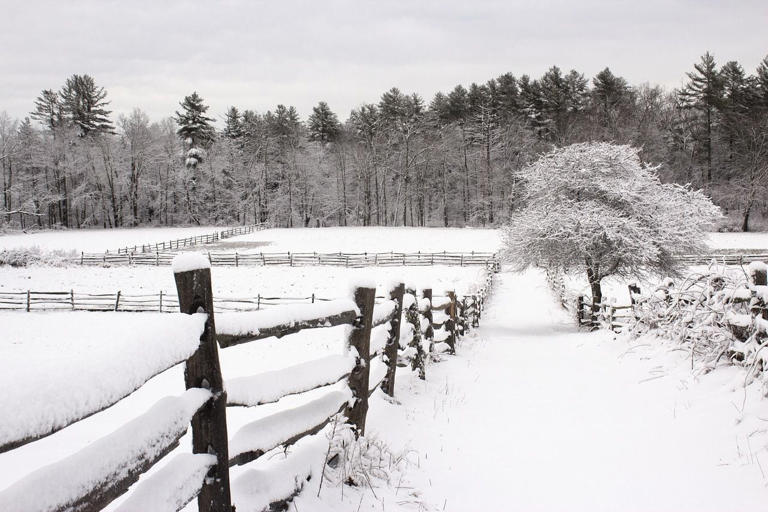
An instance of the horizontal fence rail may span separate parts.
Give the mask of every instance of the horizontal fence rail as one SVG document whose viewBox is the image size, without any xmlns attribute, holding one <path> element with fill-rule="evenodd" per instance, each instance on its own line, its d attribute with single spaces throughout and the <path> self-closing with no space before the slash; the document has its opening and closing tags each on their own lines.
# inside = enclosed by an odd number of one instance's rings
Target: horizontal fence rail
<svg viewBox="0 0 768 512">
<path fill-rule="evenodd" d="M 384 252 L 370 253 L 332 253 L 250 252 L 240 253 L 212 252 L 206 253 L 211 266 L 332 266 L 358 268 L 372 266 L 422 266 L 441 265 L 464 266 L 491 266 L 496 268 L 500 265 L 497 253 L 487 252 L 450 252 L 445 251 L 430 253 L 417 252 L 413 253 Z M 176 252 L 158 252 L 100 253 L 82 253 L 75 262 L 83 266 L 124 265 L 161 266 L 170 265 Z"/>
<path fill-rule="evenodd" d="M 79 311 L 102 312 L 116 311 L 123 312 L 156 312 L 173 313 L 178 311 L 179 305 L 176 294 L 163 291 L 157 293 L 127 294 L 120 291 L 108 293 L 84 293 L 73 290 L 65 291 L 30 291 L 0 291 L 0 311 Z M 214 312 L 234 312 L 257 311 L 267 308 L 296 304 L 312 304 L 333 301 L 339 298 L 323 297 L 313 294 L 306 296 L 264 296 L 259 294 L 249 297 L 237 297 L 217 296 L 213 298 Z M 384 297 L 377 297 L 378 301 Z"/>
<path fill-rule="evenodd" d="M 179 306 L 176 294 L 163 291 L 157 293 L 127 294 L 120 291 L 108 293 L 84 293 L 73 290 L 65 291 L 0 291 L 0 310 L 31 311 L 81 311 L 164 312 L 177 312 Z M 335 299 L 320 297 L 313 294 L 303 297 L 291 297 L 263 296 L 259 294 L 249 297 L 214 297 L 214 310 L 219 312 L 228 311 L 257 311 L 268 307 L 292 304 L 310 304 L 330 301 Z"/>
<path fill-rule="evenodd" d="M 358 436 L 364 435 L 370 395 L 378 389 L 394 397 L 396 369 L 409 367 L 424 379 L 429 361 L 439 361 L 443 354 L 456 354 L 457 340 L 478 324 L 492 285 L 492 268 L 475 294 L 459 296 L 452 292 L 437 297 L 431 289 L 408 289 L 402 282 L 377 299 L 374 288 L 356 287 L 351 299 L 322 300 L 312 296 L 307 303 L 246 312 L 215 313 L 217 301 L 234 302 L 213 296 L 210 271 L 201 255 L 201 267 L 176 272 L 177 297 L 162 297 L 168 306 L 187 314 L 206 313 L 199 324 L 199 343 L 191 344 L 184 374 L 186 392 L 180 396 L 163 398 L 146 412 L 74 454 L 35 471 L 0 493 L 0 510 L 97 511 L 134 487 L 131 493 L 116 510 L 128 512 L 142 509 L 146 503 L 174 503 L 177 510 L 197 497 L 200 512 L 231 512 L 241 501 L 240 489 L 261 488 L 264 501 L 254 509 L 272 510 L 285 509 L 290 500 L 300 492 L 308 480 L 320 477 L 305 463 L 308 453 L 330 453 L 331 423 L 344 422 Z M 222 375 L 218 351 L 237 344 L 335 326 L 346 325 L 347 351 L 272 371 L 229 379 Z M 121 302 L 142 307 L 156 296 L 130 296 L 103 294 L 78 294 L 71 292 L 30 292 L 0 296 L 20 296 L 30 309 L 49 302 L 70 301 L 70 310 L 89 301 L 121 308 Z M 227 430 L 227 407 L 254 407 L 274 403 L 285 396 L 312 392 L 312 398 L 301 405 L 283 408 L 245 424 L 234 433 Z M 247 471 L 230 481 L 229 467 L 247 464 L 280 447 L 295 462 L 280 468 L 279 479 L 260 480 L 262 471 Z M 52 433 L 44 432 L 35 435 L 22 433 L 0 450 L 9 451 Z M 192 453 L 178 453 L 179 440 L 192 427 Z M 140 476 L 162 460 L 169 461 L 160 470 L 139 480 Z M 71 474 L 65 485 L 53 484 L 61 474 Z M 105 453 L 116 454 L 103 463 L 91 464 Z M 83 419 L 78 416 L 55 428 L 59 429 Z M 106 407 L 121 399 L 116 396 Z"/>
</svg>

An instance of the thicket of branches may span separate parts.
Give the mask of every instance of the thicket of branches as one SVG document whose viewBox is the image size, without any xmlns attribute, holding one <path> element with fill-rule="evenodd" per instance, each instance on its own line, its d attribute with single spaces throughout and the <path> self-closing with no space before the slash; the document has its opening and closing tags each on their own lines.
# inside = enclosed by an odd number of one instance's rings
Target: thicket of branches
<svg viewBox="0 0 768 512">
<path fill-rule="evenodd" d="M 690 350 L 692 365 L 698 360 L 702 371 L 707 372 L 720 364 L 729 362 L 745 366 L 750 369 L 748 380 L 758 375 L 766 378 L 768 367 L 768 353 L 765 342 L 768 331 L 768 320 L 761 318 L 768 296 L 765 285 L 754 285 L 754 275 L 755 271 L 765 273 L 765 264 L 753 263 L 747 268 L 720 267 L 714 264 L 702 271 L 693 272 L 678 280 L 666 279 L 652 294 L 635 296 L 636 305 L 634 311 L 638 321 L 629 331 L 635 336 L 649 334 L 684 346 Z"/>
<path fill-rule="evenodd" d="M 263 113 L 231 107 L 218 127 L 200 95 L 192 94 L 181 100 L 179 110 L 169 118 L 153 122 L 140 110 L 113 119 L 106 92 L 88 75 L 72 75 L 60 90 L 44 90 L 32 104 L 30 116 L 18 122 L 0 113 L 0 163 L 2 190 L 0 227 L 112 227 L 151 224 L 270 222 L 279 226 L 338 225 L 496 225 L 506 220 L 522 203 L 521 169 L 554 147 L 588 141 L 609 141 L 641 148 L 640 159 L 661 164 L 659 172 L 664 182 L 688 183 L 702 189 L 735 218 L 733 228 L 748 229 L 755 213 L 768 218 L 768 57 L 751 76 L 734 61 L 719 67 L 707 53 L 689 74 L 686 87 L 672 92 L 648 84 L 632 86 L 606 68 L 589 81 L 583 74 L 554 67 L 538 78 L 505 74 L 487 82 L 436 94 L 430 101 L 391 88 L 377 102 L 356 107 L 344 122 L 322 101 L 304 122 L 295 108 L 282 105 Z"/>
</svg>

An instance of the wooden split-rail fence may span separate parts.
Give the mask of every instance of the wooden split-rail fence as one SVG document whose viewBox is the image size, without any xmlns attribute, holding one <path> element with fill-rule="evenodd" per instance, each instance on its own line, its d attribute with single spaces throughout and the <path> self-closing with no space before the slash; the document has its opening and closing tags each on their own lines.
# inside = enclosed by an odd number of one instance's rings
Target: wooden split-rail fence
<svg viewBox="0 0 768 512">
<path fill-rule="evenodd" d="M 176 293 L 168 293 L 162 290 L 156 293 L 133 294 L 119 291 L 108 293 L 84 293 L 73 289 L 66 291 L 0 291 L 0 311 L 11 310 L 32 312 L 37 311 L 79 311 L 102 312 L 112 311 L 131 312 L 163 312 L 168 313 L 179 312 L 179 303 Z M 293 304 L 310 304 L 335 300 L 313 294 L 301 297 L 290 297 L 264 296 L 258 294 L 252 297 L 234 297 L 218 296 L 214 297 L 214 308 L 216 312 L 233 311 L 254 311 L 269 307 Z"/>
<path fill-rule="evenodd" d="M 626 305 L 617 305 L 609 299 L 594 303 L 587 297 L 583 295 L 579 295 L 576 300 L 576 313 L 578 324 L 585 327 L 592 328 L 604 328 L 616 331 L 620 331 L 632 325 L 637 318 L 634 309 L 634 304 Z M 630 294 L 634 288 L 630 285 Z M 638 287 L 636 293 L 640 292 Z"/>
<path fill-rule="evenodd" d="M 327 303 L 313 306 L 324 308 L 324 315 L 268 325 L 262 323 L 244 332 L 241 327 L 228 332 L 226 318 L 221 318 L 224 328 L 217 330 L 210 268 L 175 272 L 179 310 L 185 314 L 207 313 L 198 348 L 186 361 L 185 377 L 186 396 L 196 405 L 191 413 L 192 454 L 179 454 L 152 475 L 142 479 L 117 510 L 132 511 L 131 497 L 150 494 L 157 503 L 176 503 L 176 511 L 197 497 L 200 512 L 231 512 L 237 505 L 237 496 L 232 495 L 228 468 L 246 464 L 279 447 L 287 447 L 317 433 L 341 416 L 358 435 L 364 435 L 370 395 L 378 388 L 394 397 L 396 367 L 410 365 L 424 379 L 428 361 L 456 351 L 457 339 L 478 324 L 493 280 L 490 272 L 477 294 L 458 297 L 453 292 L 440 299 L 433 298 L 431 288 L 418 292 L 400 283 L 376 303 L 375 288 L 357 287 L 352 299 L 329 315 Z M 160 433 L 144 427 L 158 423 L 157 415 L 174 403 L 164 403 L 130 422 L 131 446 L 116 444 L 108 435 L 82 451 L 46 467 L 35 484 L 47 511 L 98 511 L 123 494 L 143 474 L 178 447 L 180 438 L 188 431 L 188 424 L 174 424 Z M 347 355 L 330 355 L 314 361 L 263 374 L 227 380 L 220 370 L 218 350 L 271 337 L 279 337 L 305 330 L 339 325 L 350 325 Z M 327 390 L 305 404 L 257 419 L 232 435 L 227 431 L 227 407 L 255 407 L 322 388 Z M 109 446 L 110 456 L 96 467 L 99 475 L 87 473 L 86 481 L 78 482 L 80 471 L 70 475 L 73 491 L 46 492 L 47 476 L 62 474 L 87 455 L 101 446 Z M 295 474 L 295 467 L 283 476 L 293 491 L 270 493 L 269 510 L 283 508 L 310 478 L 320 478 L 308 470 Z M 0 447 L 2 453 L 51 434 L 98 411 L 93 411 L 81 418 L 74 418 L 44 434 L 16 439 Z M 0 503 L 14 503 L 15 493 L 29 493 L 29 487 L 11 487 L 0 493 Z M 172 486 L 157 484 L 181 479 L 195 484 Z M 273 383 L 287 383 L 278 392 Z M 121 400 L 117 399 L 99 410 L 103 410 Z"/>
<path fill-rule="evenodd" d="M 160 251 L 165 251 L 182 250 L 200 245 L 211 244 L 232 237 L 248 234 L 269 228 L 266 224 L 255 224 L 253 225 L 241 226 L 206 234 L 152 243 L 123 247 L 111 252 L 114 254 L 135 254 L 154 253 Z M 109 250 L 104 254 L 110 254 Z"/>
<path fill-rule="evenodd" d="M 353 253 L 341 252 L 330 253 L 306 252 L 214 252 L 206 253 L 211 266 L 227 266 L 231 267 L 250 266 L 331 266 L 357 268 L 373 266 L 425 266 L 440 265 L 463 266 L 484 266 L 498 269 L 500 262 L 495 252 L 417 252 L 412 253 L 396 252 Z M 75 263 L 86 266 L 128 265 L 143 266 L 169 266 L 177 252 L 156 250 L 143 252 L 99 253 L 82 253 Z"/>
</svg>

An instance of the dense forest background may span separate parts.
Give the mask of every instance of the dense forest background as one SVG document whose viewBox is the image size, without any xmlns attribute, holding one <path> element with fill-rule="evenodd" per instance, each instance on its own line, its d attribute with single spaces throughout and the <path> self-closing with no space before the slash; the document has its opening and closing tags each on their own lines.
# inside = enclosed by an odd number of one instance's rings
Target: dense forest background
<svg viewBox="0 0 768 512">
<path fill-rule="evenodd" d="M 768 56 L 751 75 L 733 60 L 720 67 L 708 52 L 686 74 L 686 86 L 672 92 L 650 84 L 632 85 L 606 68 L 589 81 L 582 73 L 551 68 L 539 78 L 505 74 L 481 84 L 460 85 L 429 100 L 391 88 L 375 103 L 360 105 L 342 122 L 326 103 L 320 102 L 305 122 L 294 107 L 282 105 L 263 113 L 231 106 L 218 128 L 203 99 L 195 92 L 182 99 L 174 116 L 154 121 L 138 108 L 126 116 L 112 117 L 106 91 L 88 75 L 72 75 L 59 90 L 45 89 L 31 105 L 30 117 L 18 121 L 0 113 L 0 155 L 2 194 L 0 229 L 70 228 L 268 222 L 276 226 L 354 225 L 487 226 L 502 223 L 521 203 L 520 169 L 553 147 L 584 141 L 611 141 L 639 146 L 644 161 L 658 165 L 663 181 L 684 183 L 705 190 L 728 216 L 721 229 L 747 230 L 763 227 L 768 215 Z"/>
</svg>

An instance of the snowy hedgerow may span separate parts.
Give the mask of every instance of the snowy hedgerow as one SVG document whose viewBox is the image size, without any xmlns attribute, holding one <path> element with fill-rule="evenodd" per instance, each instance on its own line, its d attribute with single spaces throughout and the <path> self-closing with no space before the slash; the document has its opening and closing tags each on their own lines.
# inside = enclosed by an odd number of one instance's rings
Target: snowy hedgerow
<svg viewBox="0 0 768 512">
<path fill-rule="evenodd" d="M 768 367 L 768 351 L 764 350 L 768 323 L 757 314 L 766 307 L 766 286 L 755 286 L 741 268 L 711 266 L 703 272 L 692 272 L 676 281 L 666 278 L 653 292 L 640 296 L 635 296 L 636 304 L 634 311 L 637 321 L 630 331 L 634 337 L 651 336 L 685 346 L 690 350 L 692 358 L 698 361 L 703 371 L 708 371 L 720 364 L 729 362 L 753 369 L 750 376 L 764 372 Z"/>
<path fill-rule="evenodd" d="M 613 275 L 628 277 L 678 273 L 675 254 L 694 254 L 704 251 L 705 228 L 721 217 L 720 210 L 703 193 L 675 184 L 661 184 L 655 168 L 642 163 L 638 155 L 639 150 L 630 146 L 602 142 L 576 144 L 553 150 L 522 171 L 526 186 L 526 206 L 512 217 L 505 231 L 506 259 L 520 270 L 535 264 L 569 272 L 586 272 L 594 302 L 602 301 L 601 280 Z"/>
</svg>

